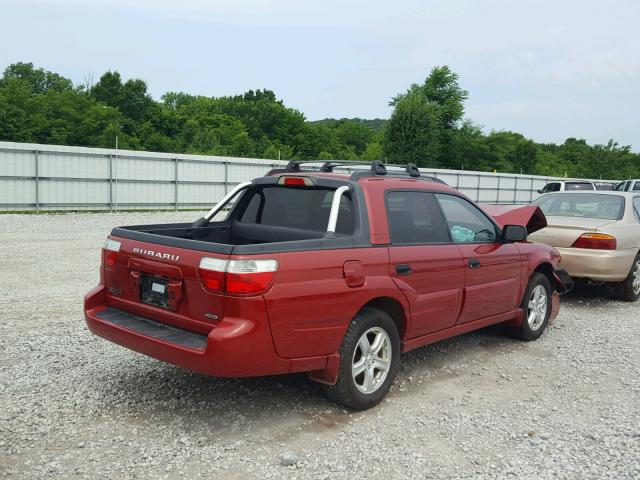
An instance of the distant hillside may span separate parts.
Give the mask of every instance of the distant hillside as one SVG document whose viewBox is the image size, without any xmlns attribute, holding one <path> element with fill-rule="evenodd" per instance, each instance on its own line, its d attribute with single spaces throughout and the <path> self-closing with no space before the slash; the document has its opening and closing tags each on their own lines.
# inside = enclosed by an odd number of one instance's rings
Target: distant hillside
<svg viewBox="0 0 640 480">
<path fill-rule="evenodd" d="M 310 121 L 311 124 L 323 125 L 331 127 L 340 122 L 345 122 L 347 121 L 361 124 L 369 128 L 377 133 L 383 131 L 388 121 L 387 119 L 382 119 L 378 118 L 374 119 L 348 118 L 337 119 L 331 118 L 326 118 L 321 120 L 315 121 Z"/>
</svg>

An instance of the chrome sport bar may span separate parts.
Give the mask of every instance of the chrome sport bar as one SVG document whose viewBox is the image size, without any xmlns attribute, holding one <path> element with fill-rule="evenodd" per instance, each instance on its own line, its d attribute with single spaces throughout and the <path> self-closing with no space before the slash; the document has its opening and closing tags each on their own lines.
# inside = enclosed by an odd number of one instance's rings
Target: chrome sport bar
<svg viewBox="0 0 640 480">
<path fill-rule="evenodd" d="M 345 192 L 349 191 L 350 187 L 348 186 L 339 186 L 335 191 L 333 196 L 331 208 L 328 222 L 327 231 L 329 233 L 335 233 L 339 210 L 341 200 L 342 196 Z"/>
<path fill-rule="evenodd" d="M 245 189 L 252 185 L 252 182 L 245 182 L 239 184 L 231 191 L 227 194 L 217 203 L 215 207 L 210 210 L 203 218 L 208 221 L 212 218 L 232 199 L 240 192 Z"/>
</svg>

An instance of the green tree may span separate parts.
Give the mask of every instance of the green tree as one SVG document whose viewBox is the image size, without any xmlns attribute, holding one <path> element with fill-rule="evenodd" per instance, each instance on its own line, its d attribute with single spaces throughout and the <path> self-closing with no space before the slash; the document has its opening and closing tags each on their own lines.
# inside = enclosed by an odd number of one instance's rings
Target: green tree
<svg viewBox="0 0 640 480">
<path fill-rule="evenodd" d="M 440 107 L 440 118 L 443 128 L 447 129 L 451 129 L 455 128 L 464 115 L 464 103 L 469 95 L 467 91 L 461 88 L 458 82 L 459 78 L 458 74 L 454 73 L 447 65 L 439 67 L 434 67 L 426 79 L 423 84 L 412 84 L 409 88 L 406 93 L 397 95 L 389 104 L 394 107 L 403 97 L 410 95 L 416 95 L 422 97 L 424 101 L 436 104 Z"/>
<path fill-rule="evenodd" d="M 19 62 L 9 66 L 5 69 L 3 77 L 7 79 L 13 78 L 22 80 L 29 86 L 33 95 L 41 94 L 51 90 L 58 92 L 67 92 L 73 90 L 73 85 L 70 80 L 52 72 L 39 68 L 35 68 L 33 63 L 25 63 Z"/>
<path fill-rule="evenodd" d="M 440 116 L 440 108 L 435 104 L 428 102 L 419 94 L 408 94 L 395 102 L 395 107 L 385 133 L 384 150 L 386 156 L 390 161 L 398 163 L 414 163 L 420 166 L 439 167 L 440 141 L 442 133 L 442 124 Z"/>
</svg>

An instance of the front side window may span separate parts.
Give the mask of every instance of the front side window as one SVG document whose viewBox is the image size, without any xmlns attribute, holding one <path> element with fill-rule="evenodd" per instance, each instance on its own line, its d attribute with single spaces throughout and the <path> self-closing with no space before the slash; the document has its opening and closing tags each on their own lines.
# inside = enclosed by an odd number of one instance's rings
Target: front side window
<svg viewBox="0 0 640 480">
<path fill-rule="evenodd" d="M 452 240 L 456 243 L 492 243 L 497 241 L 497 234 L 496 227 L 482 211 L 470 202 L 458 196 L 445 194 L 435 194 L 436 197 L 443 211 L 450 233 Z"/>
<path fill-rule="evenodd" d="M 410 244 L 450 243 L 446 225 L 431 193 L 418 191 L 389 191 L 386 197 L 386 207 L 391 243 L 395 245 Z"/>
<path fill-rule="evenodd" d="M 632 190 L 635 191 L 640 191 L 640 181 L 635 181 L 635 182 L 634 186 Z"/>
<path fill-rule="evenodd" d="M 561 187 L 560 183 L 550 183 L 552 184 L 548 184 L 546 191 L 547 192 L 549 192 L 560 191 L 560 187 Z"/>
</svg>

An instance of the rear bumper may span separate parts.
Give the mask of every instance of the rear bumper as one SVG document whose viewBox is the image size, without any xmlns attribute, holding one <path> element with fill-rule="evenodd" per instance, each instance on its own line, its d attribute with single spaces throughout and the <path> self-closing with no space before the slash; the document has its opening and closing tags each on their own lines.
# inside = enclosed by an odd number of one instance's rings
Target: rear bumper
<svg viewBox="0 0 640 480">
<path fill-rule="evenodd" d="M 281 358 L 275 352 L 266 313 L 256 320 L 243 319 L 242 313 L 246 313 L 246 302 L 253 302 L 252 311 L 265 308 L 263 298 L 244 299 L 226 310 L 225 317 L 206 335 L 166 326 L 150 318 L 141 317 L 109 306 L 104 295 L 104 286 L 100 285 L 86 295 L 84 311 L 86 323 L 90 331 L 98 336 L 142 354 L 203 374 L 220 377 L 237 377 L 271 375 L 302 371 L 324 370 L 328 360 L 326 356 L 296 359 Z"/>
<path fill-rule="evenodd" d="M 573 278 L 585 278 L 597 281 L 614 282 L 622 281 L 628 276 L 633 260 L 637 253 L 634 249 L 616 250 L 595 250 L 575 248 L 568 248 L 556 247 L 561 256 L 560 267 L 567 271 Z"/>
</svg>

